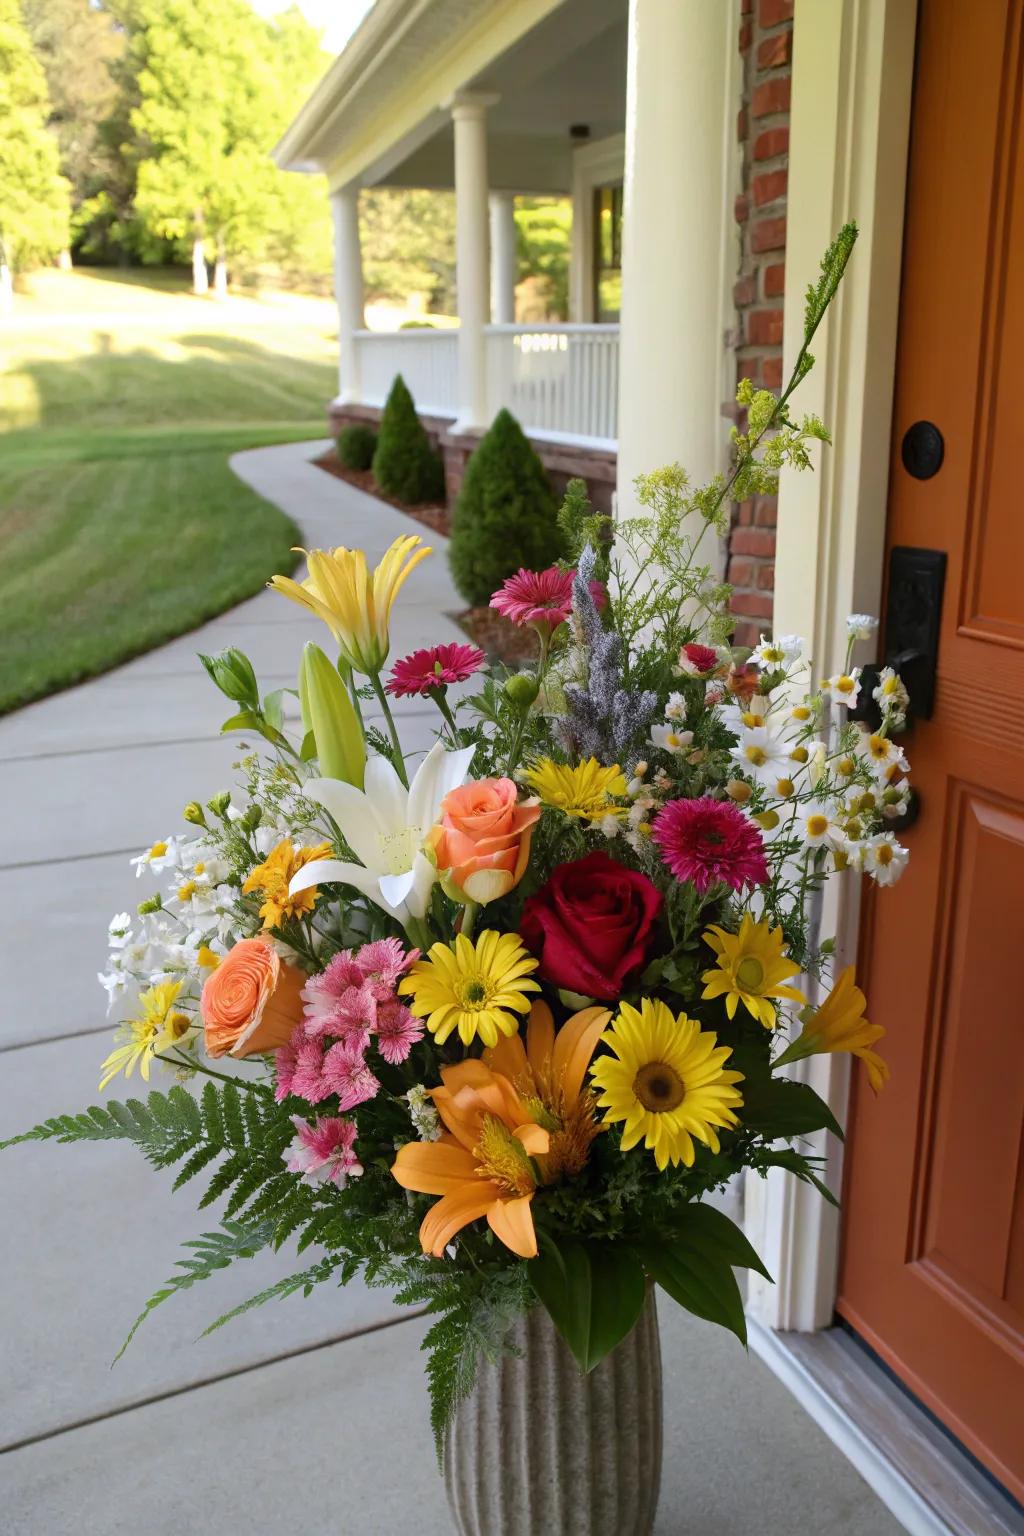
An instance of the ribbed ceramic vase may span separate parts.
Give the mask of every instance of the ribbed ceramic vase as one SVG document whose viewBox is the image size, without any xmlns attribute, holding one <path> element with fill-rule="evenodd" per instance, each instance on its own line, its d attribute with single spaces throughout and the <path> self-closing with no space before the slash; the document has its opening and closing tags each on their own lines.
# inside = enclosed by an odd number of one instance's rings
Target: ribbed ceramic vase
<svg viewBox="0 0 1024 1536">
<path fill-rule="evenodd" d="M 636 1327 L 589 1375 L 584 1376 L 541 1306 L 518 1321 L 512 1336 L 518 1355 L 504 1354 L 496 1364 L 482 1363 L 475 1390 L 459 1407 L 445 1443 L 444 1467 L 447 1493 L 457 1533 L 468 1536 L 651 1536 L 658 1499 L 662 1456 L 662 1388 L 659 1332 L 653 1290 Z"/>
</svg>

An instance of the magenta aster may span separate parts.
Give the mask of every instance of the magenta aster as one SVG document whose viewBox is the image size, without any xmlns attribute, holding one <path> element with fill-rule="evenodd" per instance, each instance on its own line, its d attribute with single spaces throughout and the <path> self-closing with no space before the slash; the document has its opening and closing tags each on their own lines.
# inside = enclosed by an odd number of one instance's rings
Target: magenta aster
<svg viewBox="0 0 1024 1536">
<path fill-rule="evenodd" d="M 452 642 L 418 650 L 396 662 L 385 690 L 396 697 L 428 696 L 432 690 L 465 680 L 483 667 L 486 659 L 483 651 L 474 646 Z"/>
<path fill-rule="evenodd" d="M 572 609 L 572 588 L 575 572 L 554 566 L 539 572 L 522 569 L 505 581 L 500 589 L 493 594 L 490 606 L 519 627 L 540 623 L 547 624 L 553 630 L 567 619 Z M 589 584 L 597 606 L 603 606 L 605 599 L 604 588 L 600 582 L 594 581 Z"/>
<path fill-rule="evenodd" d="M 762 836 L 756 826 L 734 803 L 719 801 L 706 796 L 696 799 L 678 799 L 668 802 L 653 821 L 652 835 L 660 849 L 663 860 L 678 880 L 691 882 L 699 894 L 704 895 L 712 884 L 722 882 L 736 891 L 765 883 L 769 875 Z"/>
</svg>

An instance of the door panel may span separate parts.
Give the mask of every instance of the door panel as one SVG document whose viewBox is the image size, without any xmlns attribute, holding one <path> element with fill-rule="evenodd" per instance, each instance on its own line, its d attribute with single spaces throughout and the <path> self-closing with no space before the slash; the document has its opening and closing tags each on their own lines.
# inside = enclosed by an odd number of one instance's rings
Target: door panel
<svg viewBox="0 0 1024 1536">
<path fill-rule="evenodd" d="M 948 565 L 934 713 L 905 739 L 923 812 L 906 839 L 913 855 L 903 881 L 867 911 L 860 969 L 874 1020 L 885 1025 L 893 1081 L 876 1100 L 858 1084 L 851 1123 L 838 1310 L 1017 1497 L 1024 1497 L 1024 722 L 1024 384 L 1024 128 L 1022 124 L 1024 0 L 922 0 L 913 113 L 887 543 L 946 550 Z M 946 440 L 942 469 L 930 480 L 915 480 L 902 465 L 899 446 L 908 427 L 919 419 L 936 423 Z"/>
</svg>

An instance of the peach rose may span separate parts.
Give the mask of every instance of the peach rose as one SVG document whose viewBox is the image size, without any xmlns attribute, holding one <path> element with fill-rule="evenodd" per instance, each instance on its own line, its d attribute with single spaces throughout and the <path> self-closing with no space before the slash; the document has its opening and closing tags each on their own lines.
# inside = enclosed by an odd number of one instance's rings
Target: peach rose
<svg viewBox="0 0 1024 1536">
<path fill-rule="evenodd" d="M 535 797 L 519 803 L 517 785 L 508 778 L 474 781 L 452 790 L 441 803 L 441 823 L 432 830 L 431 843 L 438 870 L 446 877 L 443 882 L 452 893 L 483 904 L 504 896 L 522 879 L 528 861 L 533 828 L 540 815 L 540 801 Z"/>
<path fill-rule="evenodd" d="M 229 1054 L 240 1058 L 285 1046 L 303 1013 L 300 993 L 307 979 L 300 970 L 282 961 L 270 943 L 261 937 L 240 940 L 205 981 L 199 1005 L 205 1028 L 204 1040 L 207 1054 L 213 1058 Z"/>
</svg>

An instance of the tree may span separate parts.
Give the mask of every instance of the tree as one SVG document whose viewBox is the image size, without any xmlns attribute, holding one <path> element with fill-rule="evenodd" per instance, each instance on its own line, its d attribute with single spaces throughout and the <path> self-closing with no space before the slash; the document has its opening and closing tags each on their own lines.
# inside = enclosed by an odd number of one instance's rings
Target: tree
<svg viewBox="0 0 1024 1536">
<path fill-rule="evenodd" d="M 515 418 L 503 408 L 469 460 L 455 508 L 449 550 L 450 571 L 461 594 L 471 606 L 484 606 L 504 581 L 522 567 L 537 571 L 549 566 L 564 553 L 564 542 L 557 520 L 556 502 L 546 471 Z"/>
<path fill-rule="evenodd" d="M 105 185 L 113 170 L 114 152 L 103 136 L 102 124 L 114 109 L 118 88 L 113 68 L 124 51 L 125 35 L 109 11 L 89 0 L 22 0 L 25 19 L 37 57 L 45 73 L 50 102 L 48 126 L 59 144 L 61 173 L 70 181 L 73 214 Z"/>
<path fill-rule="evenodd" d="M 59 170 L 58 141 L 45 128 L 50 109 L 44 72 L 34 55 L 19 0 L 0 0 L 0 270 L 0 304 L 10 292 L 10 272 L 50 259 L 67 246 L 69 227 L 69 187 Z"/>
<path fill-rule="evenodd" d="M 406 503 L 413 505 L 440 499 L 444 493 L 444 470 L 440 458 L 431 447 L 427 434 L 417 413 L 410 393 L 400 373 L 394 380 L 382 414 L 372 465 L 373 475 L 380 489 Z"/>
<path fill-rule="evenodd" d="M 519 278 L 532 280 L 535 295 L 544 314 L 526 317 L 566 319 L 568 314 L 569 259 L 572 218 L 571 202 L 564 198 L 520 198 L 515 209 Z"/>
<path fill-rule="evenodd" d="M 455 312 L 455 220 L 454 193 L 384 188 L 363 191 L 360 198 L 360 219 L 364 253 L 363 270 L 366 298 L 403 303 L 413 293 L 426 293 L 428 309 L 443 313 Z"/>
</svg>

